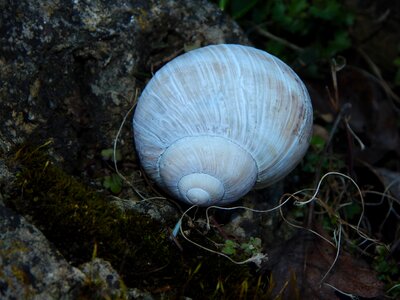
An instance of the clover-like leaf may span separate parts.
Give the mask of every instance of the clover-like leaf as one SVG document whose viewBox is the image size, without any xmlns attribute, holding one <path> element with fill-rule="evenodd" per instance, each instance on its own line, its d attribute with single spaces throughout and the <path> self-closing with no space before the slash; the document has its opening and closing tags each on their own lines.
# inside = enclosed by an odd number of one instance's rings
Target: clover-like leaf
<svg viewBox="0 0 400 300">
<path fill-rule="evenodd" d="M 224 246 L 221 251 L 223 251 L 221 252 L 228 255 L 232 255 L 236 254 L 236 249 L 238 246 L 238 245 L 235 241 L 231 240 L 226 240 Z"/>
<path fill-rule="evenodd" d="M 110 176 L 105 176 L 103 182 L 103 186 L 108 189 L 111 190 L 112 193 L 117 194 L 121 192 L 122 188 L 122 180 L 117 174 L 113 174 Z"/>
</svg>

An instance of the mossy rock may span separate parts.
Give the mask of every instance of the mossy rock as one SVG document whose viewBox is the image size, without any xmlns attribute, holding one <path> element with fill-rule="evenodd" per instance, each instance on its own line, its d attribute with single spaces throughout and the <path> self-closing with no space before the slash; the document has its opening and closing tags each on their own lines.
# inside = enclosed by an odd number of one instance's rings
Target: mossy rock
<svg viewBox="0 0 400 300">
<path fill-rule="evenodd" d="M 252 269 L 246 265 L 236 266 L 226 259 L 214 254 L 209 253 L 184 241 L 182 241 L 183 252 L 170 240 L 168 228 L 174 224 L 162 224 L 146 215 L 132 210 L 123 210 L 117 206 L 104 195 L 94 190 L 72 176 L 67 174 L 52 161 L 47 154 L 47 146 L 30 146 L 24 145 L 15 150 L 14 155 L 8 162 L 18 170 L 15 182 L 13 183 L 15 195 L 7 200 L 7 204 L 31 220 L 74 266 L 88 261 L 95 257 L 100 257 L 110 262 L 119 273 L 128 287 L 134 287 L 147 290 L 154 294 L 162 294 L 171 297 L 188 296 L 194 299 L 203 297 L 221 299 L 242 294 L 244 299 L 251 295 L 261 295 L 263 291 L 258 274 L 253 273 Z M 200 233 L 195 233 L 191 236 L 194 240 L 203 238 Z"/>
</svg>

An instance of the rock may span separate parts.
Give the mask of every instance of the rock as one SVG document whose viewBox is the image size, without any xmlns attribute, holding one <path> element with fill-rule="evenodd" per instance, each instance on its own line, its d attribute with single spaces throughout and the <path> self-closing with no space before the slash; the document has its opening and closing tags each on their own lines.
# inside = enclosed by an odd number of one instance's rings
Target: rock
<svg viewBox="0 0 400 300">
<path fill-rule="evenodd" d="M 128 294 L 127 293 L 127 289 L 124 285 L 119 275 L 112 267 L 110 263 L 100 258 L 94 258 L 93 260 L 84 264 L 80 266 L 80 270 L 85 274 L 87 278 L 86 285 L 86 290 L 90 298 L 95 299 L 126 299 Z"/>
<path fill-rule="evenodd" d="M 3 200 L 3 191 L 5 190 L 5 186 L 10 184 L 14 178 L 14 175 L 9 171 L 8 167 L 7 167 L 4 159 L 0 159 L 0 206 L 3 205 L 4 205 Z M 1 155 L 1 151 L 0 153 Z"/>
<path fill-rule="evenodd" d="M 25 219 L 6 207 L 0 205 L 0 298 L 5 299 L 71 299 L 76 297 L 80 293 L 80 289 L 84 283 L 85 279 L 85 275 L 76 268 L 72 267 L 68 263 L 51 245 L 37 228 L 28 223 Z"/>
<path fill-rule="evenodd" d="M 87 276 L 86 285 L 86 289 L 85 291 L 89 298 L 94 299 L 129 299 L 152 300 L 155 298 L 148 292 L 142 291 L 136 288 L 127 288 L 124 284 L 116 270 L 112 267 L 110 263 L 100 258 L 96 258 L 91 261 L 81 265 L 80 270 Z"/>
<path fill-rule="evenodd" d="M 162 198 L 158 199 L 154 199 L 147 201 L 134 202 L 129 200 L 119 199 L 112 202 L 123 210 L 133 210 L 139 213 L 147 215 L 153 219 L 162 223 L 170 223 L 175 221 L 179 219 L 180 215 L 177 210 L 177 207 L 170 202 Z"/>
<path fill-rule="evenodd" d="M 7 299 L 114 299 L 154 299 L 150 294 L 135 288 L 127 288 L 124 284 L 119 275 L 112 267 L 110 263 L 100 258 L 96 258 L 82 265 L 78 268 L 72 267 L 46 239 L 40 231 L 10 209 L 0 204 L 0 299 Z"/>
<path fill-rule="evenodd" d="M 126 0 L 110 1 L 30 1 L 26 0 L 10 2 L 2 0 L 0 4 L 1 13 L 0 56 L 0 119 L 0 149 L 10 150 L 12 145 L 27 141 L 40 143 L 53 139 L 53 157 L 68 170 L 81 176 L 94 177 L 101 149 L 111 148 L 117 131 L 124 116 L 132 105 L 136 88 L 142 88 L 155 70 L 175 56 L 183 53 L 184 48 L 215 43 L 243 43 L 247 42 L 238 26 L 224 15 L 216 6 L 205 0 L 191 1 L 130 1 Z M 125 158 L 133 156 L 132 135 L 128 121 L 121 134 L 121 152 Z"/>
</svg>

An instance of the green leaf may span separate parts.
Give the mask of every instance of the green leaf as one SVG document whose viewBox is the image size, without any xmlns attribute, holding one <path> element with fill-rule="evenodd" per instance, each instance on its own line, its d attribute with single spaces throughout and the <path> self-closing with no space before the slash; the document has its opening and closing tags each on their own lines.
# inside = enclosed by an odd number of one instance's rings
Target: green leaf
<svg viewBox="0 0 400 300">
<path fill-rule="evenodd" d="M 106 176 L 104 177 L 103 186 L 108 189 L 112 191 L 111 192 L 115 194 L 119 194 L 121 192 L 122 188 L 122 180 L 117 174 L 113 174 L 110 176 Z"/>
<path fill-rule="evenodd" d="M 226 6 L 228 2 L 228 0 L 220 0 L 219 3 L 219 7 L 221 10 L 225 10 Z"/>
<path fill-rule="evenodd" d="M 104 160 L 113 160 L 114 152 L 113 148 L 107 148 L 109 149 L 104 149 L 101 151 L 101 155 Z M 116 161 L 120 161 L 122 158 L 122 156 L 119 150 L 118 149 L 115 151 L 115 155 Z"/>
<path fill-rule="evenodd" d="M 248 243 L 245 243 L 241 244 L 241 249 L 245 251 L 245 253 L 249 255 L 253 255 L 261 251 L 261 239 L 257 237 L 250 237 L 250 239 Z"/>
<path fill-rule="evenodd" d="M 223 249 L 221 250 L 223 254 L 232 255 L 236 254 L 236 249 L 238 246 L 238 244 L 232 240 L 226 240 Z"/>
<path fill-rule="evenodd" d="M 325 3 L 319 7 L 315 5 L 310 8 L 310 13 L 316 17 L 320 18 L 324 20 L 334 20 L 336 16 L 337 17 L 340 16 L 340 12 L 341 12 L 339 3 L 335 0 L 333 1 L 324 1 Z"/>
<path fill-rule="evenodd" d="M 400 57 L 398 57 L 394 60 L 393 64 L 394 62 L 394 65 L 400 67 Z"/>
<path fill-rule="evenodd" d="M 340 31 L 336 33 L 334 38 L 328 45 L 328 49 L 332 50 L 331 51 L 331 56 L 339 51 L 341 51 L 350 47 L 351 46 L 351 42 L 347 31 Z"/>
<path fill-rule="evenodd" d="M 257 249 L 260 250 L 261 248 L 261 239 L 257 237 L 253 238 L 255 237 L 251 237 L 250 239 L 250 243 Z"/>
<path fill-rule="evenodd" d="M 297 16 L 304 12 L 308 7 L 308 5 L 307 0 L 292 0 L 288 7 L 289 14 L 293 16 Z"/>
<path fill-rule="evenodd" d="M 346 214 L 346 215 L 349 219 L 353 219 L 354 217 L 359 216 L 362 210 L 361 205 L 355 202 L 348 205 L 343 208 Z"/>
<path fill-rule="evenodd" d="M 272 8 L 272 15 L 274 19 L 284 18 L 286 13 L 286 5 L 284 3 L 280 2 L 276 2 Z"/>
<path fill-rule="evenodd" d="M 248 12 L 257 4 L 258 0 L 245 1 L 239 0 L 235 0 L 233 1 L 232 2 L 232 15 L 233 19 L 237 19 L 240 18 Z"/>
<path fill-rule="evenodd" d="M 310 143 L 314 148 L 318 151 L 323 149 L 325 145 L 325 141 L 322 137 L 318 136 L 312 136 Z"/>
</svg>

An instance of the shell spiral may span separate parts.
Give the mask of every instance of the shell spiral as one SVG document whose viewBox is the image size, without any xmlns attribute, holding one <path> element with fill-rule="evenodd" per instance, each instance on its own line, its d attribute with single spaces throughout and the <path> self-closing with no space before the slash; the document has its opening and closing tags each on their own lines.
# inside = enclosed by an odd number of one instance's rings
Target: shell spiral
<svg viewBox="0 0 400 300">
<path fill-rule="evenodd" d="M 204 47 L 188 52 L 174 59 L 161 68 L 149 82 L 139 98 L 133 119 L 134 138 L 137 152 L 145 172 L 161 187 L 175 197 L 188 203 L 201 206 L 218 205 L 225 205 L 237 200 L 253 188 L 262 188 L 279 180 L 289 173 L 299 162 L 307 150 L 311 134 L 312 122 L 312 106 L 306 87 L 290 67 L 277 58 L 263 51 L 247 46 L 222 44 Z"/>
</svg>

